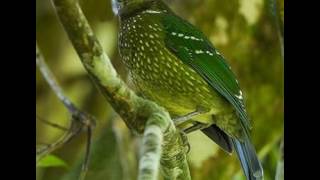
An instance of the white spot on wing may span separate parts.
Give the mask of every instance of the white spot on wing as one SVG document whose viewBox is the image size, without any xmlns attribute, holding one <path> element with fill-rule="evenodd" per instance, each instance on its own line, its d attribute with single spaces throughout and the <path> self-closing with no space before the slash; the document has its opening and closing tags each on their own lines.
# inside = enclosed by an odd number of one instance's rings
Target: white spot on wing
<svg viewBox="0 0 320 180">
<path fill-rule="evenodd" d="M 201 50 L 196 50 L 195 52 L 196 54 L 200 54 L 205 53 Z"/>
<path fill-rule="evenodd" d="M 206 51 L 207 54 L 211 56 L 213 56 L 213 53 L 209 52 L 211 51 Z"/>
<path fill-rule="evenodd" d="M 243 99 L 242 92 L 240 89 L 239 94 L 240 95 L 235 95 L 237 98 L 242 100 Z"/>
<path fill-rule="evenodd" d="M 158 11 L 150 10 L 147 10 L 143 12 L 145 13 L 158 14 L 162 12 Z"/>
</svg>

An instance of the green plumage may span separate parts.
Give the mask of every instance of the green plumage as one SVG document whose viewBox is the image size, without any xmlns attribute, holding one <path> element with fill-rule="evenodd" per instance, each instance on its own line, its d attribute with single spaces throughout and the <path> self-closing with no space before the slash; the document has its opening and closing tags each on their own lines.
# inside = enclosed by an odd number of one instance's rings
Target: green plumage
<svg viewBox="0 0 320 180">
<path fill-rule="evenodd" d="M 184 62 L 196 71 L 210 86 L 216 90 L 231 103 L 239 114 L 241 123 L 247 132 L 250 126 L 248 118 L 245 111 L 242 94 L 237 81 L 229 66 L 224 59 L 211 43 L 203 34 L 187 22 L 176 16 L 172 15 L 164 15 L 163 22 L 166 30 L 165 41 L 166 46 Z"/>
<path fill-rule="evenodd" d="M 195 120 L 207 125 L 208 126 L 215 122 L 219 127 L 228 132 L 229 135 L 241 138 L 241 125 L 237 117 L 233 114 L 234 110 L 231 104 L 227 102 L 223 96 L 210 86 L 207 80 L 203 78 L 197 69 L 191 67 L 191 63 L 196 56 L 202 56 L 207 59 L 213 58 L 208 54 L 194 54 L 197 50 L 206 52 L 205 45 L 210 52 L 215 53 L 213 49 L 209 49 L 210 44 L 201 37 L 202 41 L 196 40 L 201 35 L 194 29 L 186 28 L 186 22 L 182 21 L 179 23 L 178 19 L 170 13 L 156 13 L 160 10 L 149 10 L 137 12 L 133 11 L 134 16 L 123 15 L 120 24 L 120 33 L 119 40 L 120 54 L 131 74 L 134 83 L 142 94 L 146 97 L 154 101 L 167 108 L 171 114 L 179 116 L 195 111 L 199 107 L 209 111 L 205 114 L 200 116 Z M 229 71 L 221 71 L 222 73 L 227 72 L 226 77 L 230 78 L 231 71 L 227 69 Z M 193 58 L 190 55 L 185 48 L 190 48 Z M 190 124 L 184 124 L 184 128 L 192 125 L 190 120 Z M 198 46 L 195 50 L 191 45 Z M 189 39 L 184 38 L 189 34 Z M 239 93 L 239 88 L 237 88 L 236 93 Z M 216 67 L 210 71 L 214 72 Z M 204 66 L 207 61 L 203 61 Z M 178 52 L 175 53 L 175 47 Z M 215 118 L 211 117 L 215 114 Z M 180 37 L 183 32 L 184 34 Z"/>
<path fill-rule="evenodd" d="M 192 25 L 174 14 L 165 4 L 160 1 L 154 0 L 147 0 L 143 1 L 125 1 L 120 8 L 119 14 L 120 20 L 119 49 L 121 57 L 131 74 L 132 79 L 138 90 L 146 97 L 156 102 L 167 109 L 172 116 L 182 116 L 201 108 L 205 113 L 201 114 L 182 124 L 179 128 L 184 129 L 192 126 L 195 122 L 199 122 L 204 125 L 203 132 L 228 152 L 232 151 L 232 143 L 235 148 L 248 179 L 259 178 L 262 174 L 262 169 L 256 157 L 254 149 L 249 140 L 249 133 L 250 125 L 243 101 L 242 93 L 240 89 L 237 81 L 233 73 L 223 57 L 214 47 L 204 34 Z"/>
</svg>

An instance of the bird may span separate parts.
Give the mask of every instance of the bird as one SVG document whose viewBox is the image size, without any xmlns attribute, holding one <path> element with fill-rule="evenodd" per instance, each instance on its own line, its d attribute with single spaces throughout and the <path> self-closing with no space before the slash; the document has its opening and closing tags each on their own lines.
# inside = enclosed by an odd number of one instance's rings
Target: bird
<svg viewBox="0 0 320 180">
<path fill-rule="evenodd" d="M 142 96 L 155 102 L 168 110 L 173 119 L 175 125 L 185 133 L 189 133 L 200 130 L 226 152 L 230 154 L 235 150 L 247 180 L 256 180 L 263 179 L 263 169 L 251 140 L 250 133 L 252 126 L 245 107 L 243 96 L 239 83 L 223 55 L 213 45 L 203 32 L 193 25 L 173 12 L 166 3 L 161 0 L 112 0 L 112 9 L 119 19 L 118 48 L 121 59 L 128 71 L 131 79 L 137 90 Z"/>
</svg>

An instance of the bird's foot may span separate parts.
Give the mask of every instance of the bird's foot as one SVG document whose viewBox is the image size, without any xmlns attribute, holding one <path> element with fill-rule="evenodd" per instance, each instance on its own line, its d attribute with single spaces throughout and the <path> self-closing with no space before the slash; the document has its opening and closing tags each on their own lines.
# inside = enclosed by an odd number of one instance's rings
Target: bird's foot
<svg viewBox="0 0 320 180">
<path fill-rule="evenodd" d="M 198 122 L 194 122 L 193 126 L 187 128 L 183 130 L 185 134 L 186 133 L 187 134 L 195 131 L 198 130 L 202 129 L 207 127 L 207 124 L 205 124 Z"/>
<path fill-rule="evenodd" d="M 203 109 L 204 108 L 198 107 L 196 110 L 187 114 L 173 118 L 174 123 L 177 127 L 178 126 L 186 122 L 196 116 L 204 113 L 208 111 Z"/>
<path fill-rule="evenodd" d="M 186 150 L 186 152 L 185 150 L 186 154 L 190 152 L 190 147 L 191 147 L 188 141 L 188 139 L 187 134 L 183 131 L 181 129 L 180 133 L 183 144 Z"/>
<path fill-rule="evenodd" d="M 187 134 L 197 130 L 202 129 L 208 126 L 205 126 L 207 125 L 198 122 L 194 122 L 196 123 L 192 126 L 183 130 L 180 130 L 181 137 L 183 142 L 184 147 L 186 147 L 187 148 L 186 153 L 189 153 L 190 151 L 190 147 L 191 149 L 190 143 L 188 141 Z"/>
</svg>

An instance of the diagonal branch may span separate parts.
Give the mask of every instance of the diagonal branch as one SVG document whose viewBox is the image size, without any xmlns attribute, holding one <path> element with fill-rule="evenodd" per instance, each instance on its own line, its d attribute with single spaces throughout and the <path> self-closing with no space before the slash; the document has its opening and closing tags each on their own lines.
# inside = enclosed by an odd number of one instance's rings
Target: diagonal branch
<svg viewBox="0 0 320 180">
<path fill-rule="evenodd" d="M 40 122 L 44 122 L 43 123 L 53 127 L 59 129 L 63 131 L 67 131 L 68 129 L 62 126 L 55 123 L 51 122 L 39 117 L 37 114 L 36 117 Z"/>
<path fill-rule="evenodd" d="M 78 111 L 76 107 L 74 105 L 64 94 L 62 90 L 58 84 L 55 77 L 54 77 L 52 73 L 49 69 L 38 47 L 38 45 L 36 45 L 36 62 L 44 78 L 47 82 L 55 94 L 64 105 L 71 113 L 75 113 Z"/>
<path fill-rule="evenodd" d="M 148 153 L 152 153 L 154 157 L 140 160 L 139 169 L 144 169 L 144 163 L 152 162 L 157 165 L 161 156 L 161 163 L 163 174 L 166 179 L 190 179 L 190 174 L 185 152 L 181 138 L 174 125 L 167 111 L 153 102 L 147 100 L 139 97 L 131 90 L 127 86 L 119 77 L 112 65 L 108 57 L 103 51 L 100 44 L 96 38 L 76 0 L 52 0 L 58 16 L 68 36 L 80 58 L 81 61 L 90 76 L 116 112 L 120 115 L 130 129 L 135 132 L 142 134 L 146 127 L 146 132 L 150 132 L 147 129 L 151 128 L 158 129 L 157 132 L 161 131 L 161 133 L 145 133 L 144 140 L 146 142 L 143 148 L 144 152 L 142 158 L 148 156 Z M 151 173 L 150 179 L 156 179 L 157 171 L 152 167 L 152 172 L 140 171 L 139 177 L 144 177 Z M 151 144 L 154 148 L 148 149 Z M 161 154 L 161 148 L 158 147 L 162 147 L 162 157 Z"/>
</svg>

